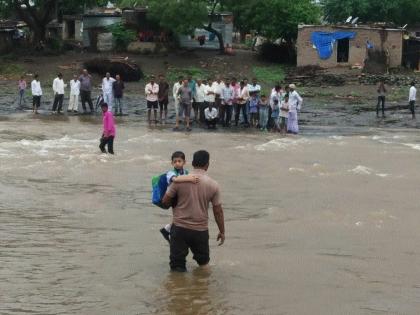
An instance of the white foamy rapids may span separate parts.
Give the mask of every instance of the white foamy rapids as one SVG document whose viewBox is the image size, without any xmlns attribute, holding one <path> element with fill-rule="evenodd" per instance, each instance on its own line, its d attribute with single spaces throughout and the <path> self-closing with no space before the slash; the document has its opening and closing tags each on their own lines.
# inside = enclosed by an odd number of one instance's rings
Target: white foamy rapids
<svg viewBox="0 0 420 315">
<path fill-rule="evenodd" d="M 402 144 L 413 149 L 416 150 L 420 151 L 420 144 L 419 144 L 406 143 Z"/>
<path fill-rule="evenodd" d="M 349 172 L 350 172 L 361 175 L 369 175 L 373 173 L 374 171 L 374 170 L 368 167 L 360 165 L 359 165 L 353 169 L 349 170 Z"/>
<path fill-rule="evenodd" d="M 268 151 L 266 150 L 277 151 L 292 148 L 296 148 L 300 146 L 305 144 L 309 144 L 309 140 L 305 139 L 304 139 L 279 138 L 281 139 L 275 139 L 263 144 L 258 145 L 254 146 L 255 150 L 260 151 Z"/>
<path fill-rule="evenodd" d="M 91 140 L 75 139 L 68 136 L 61 137 L 63 138 L 44 140 L 29 140 L 25 139 L 18 141 L 0 143 L 0 155 L 10 158 L 27 155 L 35 155 L 39 157 L 47 157 L 56 156 L 71 159 L 73 155 L 80 155 L 84 153 L 91 152 L 95 149 L 99 142 L 97 139 Z"/>
<path fill-rule="evenodd" d="M 176 138 L 170 140 L 166 139 L 162 139 L 157 137 L 157 134 L 145 134 L 145 135 L 128 139 L 127 142 L 130 143 L 134 143 L 153 144 L 166 143 L 170 141 L 171 142 L 179 142 L 182 140 L 178 139 L 174 139 Z"/>
</svg>

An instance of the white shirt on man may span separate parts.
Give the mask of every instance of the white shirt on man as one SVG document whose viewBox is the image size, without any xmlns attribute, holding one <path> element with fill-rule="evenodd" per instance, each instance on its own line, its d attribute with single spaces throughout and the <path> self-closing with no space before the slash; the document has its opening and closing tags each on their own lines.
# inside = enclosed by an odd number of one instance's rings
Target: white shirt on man
<svg viewBox="0 0 420 315">
<path fill-rule="evenodd" d="M 63 80 L 64 79 L 56 78 L 54 79 L 53 84 L 53 90 L 55 94 L 64 95 L 65 91 L 64 90 L 66 86 Z"/>
<path fill-rule="evenodd" d="M 225 86 L 224 82 L 222 81 L 219 82 L 215 81 L 214 81 L 211 86 L 214 93 L 217 95 L 221 96 L 222 92 L 222 90 Z"/>
<path fill-rule="evenodd" d="M 70 82 L 70 95 L 79 95 L 80 93 L 80 81 L 76 79 L 77 80 L 72 79 Z"/>
<path fill-rule="evenodd" d="M 213 94 L 214 92 L 212 85 L 206 85 L 205 88 L 205 101 L 210 103 L 214 103 L 215 101 L 215 95 Z"/>
<path fill-rule="evenodd" d="M 415 87 L 413 86 L 412 85 L 409 91 L 409 101 L 416 101 L 416 93 L 417 91 Z"/>
<path fill-rule="evenodd" d="M 102 81 L 102 90 L 104 94 L 112 94 L 113 92 L 113 84 L 116 80 L 114 78 L 110 77 L 109 80 L 106 76 Z"/>
<path fill-rule="evenodd" d="M 289 112 L 296 112 L 296 111 L 301 109 L 301 107 L 303 100 L 301 96 L 295 90 L 289 93 Z"/>
<path fill-rule="evenodd" d="M 179 90 L 182 85 L 182 81 L 180 84 L 180 82 L 176 82 L 173 87 L 173 97 L 175 101 L 178 101 L 178 94 Z"/>
<path fill-rule="evenodd" d="M 157 83 L 151 84 L 153 83 L 148 83 L 145 88 L 146 100 L 150 102 L 154 102 L 158 101 L 159 86 Z"/>
<path fill-rule="evenodd" d="M 31 87 L 32 95 L 35 96 L 42 96 L 42 90 L 40 81 L 36 80 L 33 80 L 31 83 Z"/>
<path fill-rule="evenodd" d="M 252 84 L 248 84 L 248 90 L 250 94 L 256 92 L 258 92 L 258 94 L 261 90 L 261 86 L 258 84 L 254 85 Z"/>
<path fill-rule="evenodd" d="M 203 84 L 199 85 L 197 84 L 196 86 L 195 93 L 194 97 L 196 102 L 201 103 L 205 102 L 206 90 L 206 86 Z"/>
<path fill-rule="evenodd" d="M 218 117 L 218 112 L 216 108 L 214 106 L 210 112 L 210 109 L 208 108 L 206 108 L 204 112 L 205 116 L 206 119 L 209 120 L 213 120 Z"/>
</svg>

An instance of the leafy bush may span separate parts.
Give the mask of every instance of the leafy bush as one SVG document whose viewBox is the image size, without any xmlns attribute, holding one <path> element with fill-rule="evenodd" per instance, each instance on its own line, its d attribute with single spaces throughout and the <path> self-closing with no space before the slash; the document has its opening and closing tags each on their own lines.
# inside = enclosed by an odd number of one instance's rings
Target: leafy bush
<svg viewBox="0 0 420 315">
<path fill-rule="evenodd" d="M 108 30 L 112 33 L 118 51 L 119 50 L 126 50 L 129 43 L 135 40 L 136 38 L 136 33 L 132 30 L 125 28 L 125 26 L 121 23 L 117 23 L 112 25 L 108 26 Z"/>
</svg>

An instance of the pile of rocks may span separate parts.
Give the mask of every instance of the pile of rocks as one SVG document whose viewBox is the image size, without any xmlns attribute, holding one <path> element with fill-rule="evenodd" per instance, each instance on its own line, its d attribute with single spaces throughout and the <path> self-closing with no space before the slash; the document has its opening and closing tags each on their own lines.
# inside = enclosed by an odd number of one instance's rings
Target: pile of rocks
<svg viewBox="0 0 420 315">
<path fill-rule="evenodd" d="M 403 86 L 409 86 L 413 80 L 416 84 L 420 82 L 419 80 L 420 79 L 413 76 L 401 75 L 382 75 L 364 74 L 359 77 L 359 83 L 363 84 L 374 85 L 378 84 L 382 79 L 386 84 L 390 85 Z"/>
</svg>

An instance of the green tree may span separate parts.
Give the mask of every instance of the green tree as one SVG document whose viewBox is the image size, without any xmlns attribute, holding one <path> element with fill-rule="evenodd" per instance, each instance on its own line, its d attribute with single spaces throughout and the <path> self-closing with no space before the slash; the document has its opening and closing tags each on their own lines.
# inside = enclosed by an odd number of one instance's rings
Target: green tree
<svg viewBox="0 0 420 315">
<path fill-rule="evenodd" d="M 326 19 L 331 22 L 344 22 L 349 16 L 358 17 L 361 22 L 392 22 L 400 25 L 420 22 L 420 0 L 323 0 L 322 3 Z"/>
<path fill-rule="evenodd" d="M 264 36 L 272 40 L 279 38 L 282 38 L 291 44 L 297 38 L 298 26 L 300 24 L 306 24 L 319 23 L 320 15 L 320 7 L 311 0 L 296 0 L 292 1 L 284 0 L 264 0 L 255 12 L 254 27 Z"/>
<path fill-rule="evenodd" d="M 231 11 L 234 15 L 234 24 L 241 33 L 253 30 L 270 39 L 274 40 L 280 37 L 291 43 L 297 36 L 297 27 L 299 23 L 315 23 L 319 22 L 321 8 L 311 0 L 296 0 L 292 1 L 284 0 L 226 0 L 224 4 L 224 9 Z"/>
<path fill-rule="evenodd" d="M 71 0 L 73 1 L 62 0 L 0 0 L 0 16 L 7 18 L 11 16 L 15 16 L 25 22 L 31 30 L 33 34 L 33 42 L 37 43 L 45 40 L 46 32 L 46 28 L 49 23 L 57 17 L 59 12 L 67 14 L 83 12 L 83 9 L 87 6 L 99 4 L 104 4 L 106 0 Z"/>
<path fill-rule="evenodd" d="M 213 23 L 221 7 L 223 0 L 150 0 L 147 3 L 151 17 L 158 21 L 161 26 L 174 31 L 179 34 L 189 34 L 193 32 L 195 28 L 202 28 L 215 34 L 219 42 L 219 50 L 224 53 L 224 39 L 222 34 L 213 27 Z"/>
</svg>

